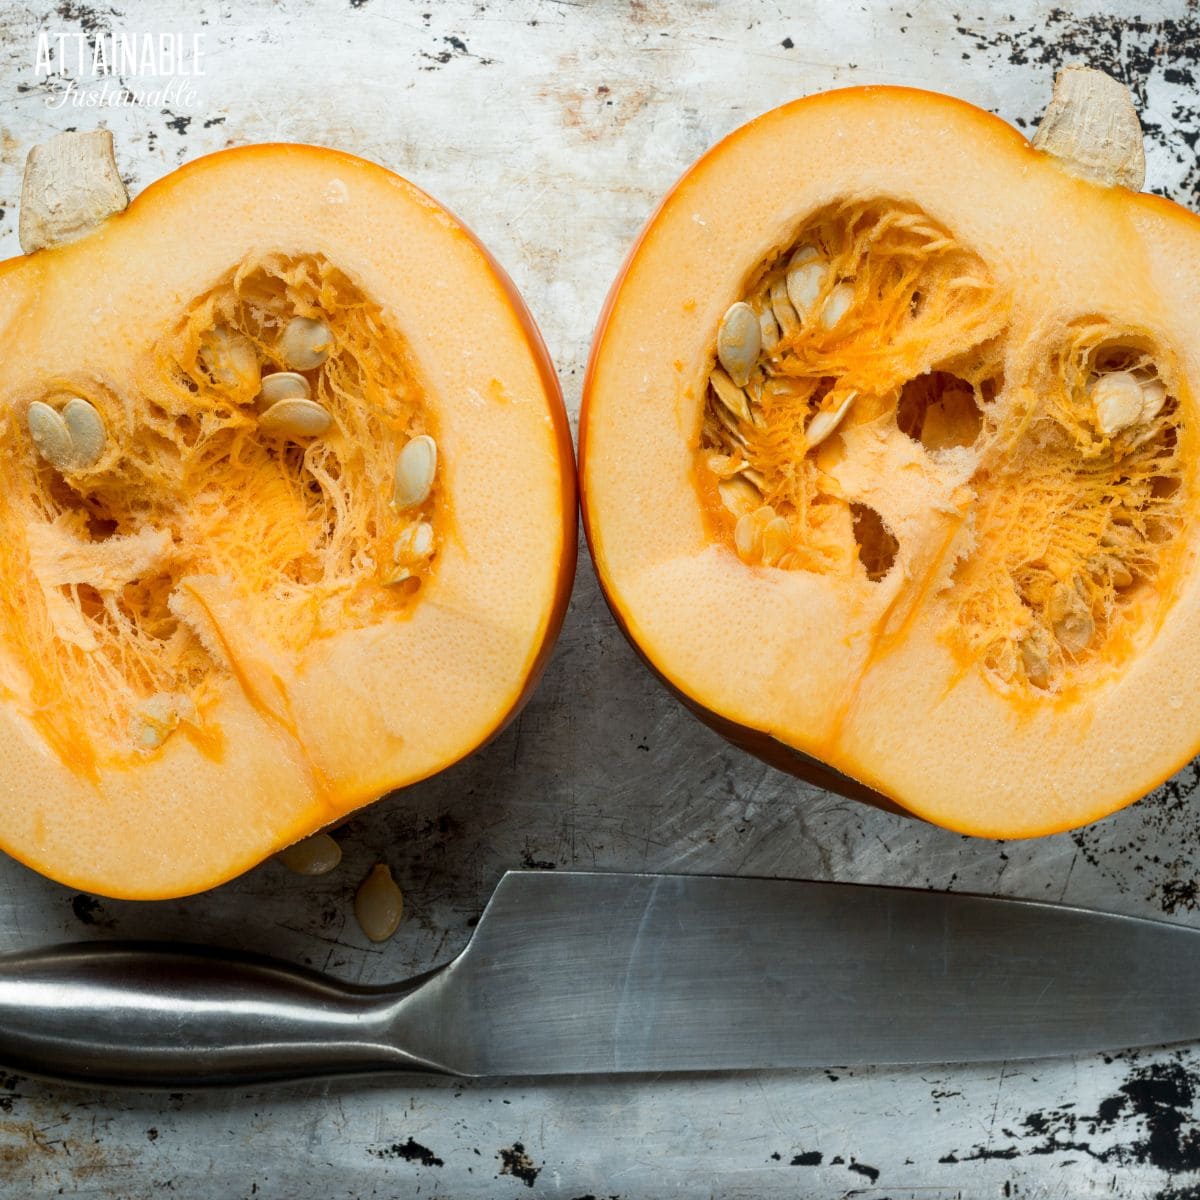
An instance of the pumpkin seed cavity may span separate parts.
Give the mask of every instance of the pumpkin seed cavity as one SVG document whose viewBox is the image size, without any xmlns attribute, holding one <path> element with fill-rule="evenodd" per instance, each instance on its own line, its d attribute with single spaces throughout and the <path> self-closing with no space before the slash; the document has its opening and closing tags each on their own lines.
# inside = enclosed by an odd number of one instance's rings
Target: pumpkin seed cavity
<svg viewBox="0 0 1200 1200">
<path fill-rule="evenodd" d="M 950 599 L 945 638 L 965 660 L 981 667 L 992 687 L 1043 697 L 1120 664 L 1137 629 L 1154 625 L 1149 596 L 1164 604 L 1182 526 L 1184 470 L 1179 454 L 1181 374 L 1172 355 L 1144 334 L 1107 318 L 1082 318 L 1042 351 L 1034 378 L 1005 382 L 1009 304 L 981 258 L 912 204 L 878 198 L 834 203 L 803 221 L 793 238 L 757 264 L 715 330 L 697 451 L 699 494 L 715 536 L 751 568 L 844 575 L 873 588 L 889 578 L 921 595 L 930 579 L 893 576 L 898 561 L 913 562 L 873 498 L 858 494 L 839 465 L 899 434 L 919 444 L 931 472 L 942 472 L 947 496 L 937 507 L 959 526 L 936 561 L 926 554 L 924 571 L 952 573 L 927 594 Z"/>
<path fill-rule="evenodd" d="M 10 579 L 29 581 L 0 595 L 6 626 L 27 646 L 28 678 L 0 678 L 10 693 L 29 696 L 28 714 L 67 763 L 88 774 L 103 762 L 160 752 L 170 740 L 185 734 L 203 753 L 220 753 L 221 734 L 200 715 L 233 672 L 227 648 L 188 602 L 187 578 L 230 580 L 261 643 L 293 652 L 329 634 L 407 613 L 436 568 L 443 499 L 437 481 L 438 449 L 423 388 L 408 344 L 376 302 L 322 255 L 268 255 L 240 263 L 176 317 L 118 393 L 96 379 L 55 381 L 53 389 L 26 402 L 23 421 L 0 432 L 12 463 L 37 461 L 39 469 L 13 467 L 0 506 L 0 552 Z M 86 715 L 75 698 L 90 696 Z"/>
<path fill-rule="evenodd" d="M 1045 355 L 1038 371 L 1003 409 L 977 469 L 973 551 L 958 562 L 952 579 L 959 613 L 948 639 L 966 657 L 982 664 L 990 680 L 1001 688 L 1023 687 L 1039 694 L 1054 693 L 1119 666 L 1139 639 L 1150 634 L 1173 595 L 1184 525 L 1185 469 L 1180 447 L 1185 436 L 1180 399 L 1185 383 L 1172 354 L 1139 331 L 1117 327 L 1108 319 L 1089 317 L 1073 322 Z"/>
</svg>

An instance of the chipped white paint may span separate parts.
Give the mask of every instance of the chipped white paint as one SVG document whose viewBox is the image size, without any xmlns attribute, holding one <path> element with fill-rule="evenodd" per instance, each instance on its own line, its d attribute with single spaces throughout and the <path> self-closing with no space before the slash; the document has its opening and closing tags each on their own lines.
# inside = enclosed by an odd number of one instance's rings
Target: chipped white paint
<svg viewBox="0 0 1200 1200">
<path fill-rule="evenodd" d="M 268 140 L 325 142 L 393 166 L 455 210 L 490 245 L 524 292 L 557 362 L 574 413 L 590 334 L 608 284 L 659 194 L 714 140 L 755 114 L 807 91 L 868 81 L 933 86 L 1030 123 L 1046 101 L 1059 49 L 1092 46 L 1135 71 L 1154 130 L 1148 150 L 1150 183 L 1184 199 L 1196 186 L 1194 156 L 1181 135 L 1200 127 L 1194 89 L 1178 71 L 1191 69 L 1199 18 L 1161 26 L 1183 6 L 1162 2 L 1076 6 L 1077 18 L 1039 0 L 994 5 L 915 0 L 909 4 L 726 5 L 679 0 L 576 4 L 545 0 L 367 0 L 359 6 L 292 0 L 192 4 L 184 26 L 175 0 L 95 6 L 2 0 L 0 12 L 0 197 L 15 201 L 26 150 L 58 130 L 95 124 L 97 112 L 49 108 L 33 77 L 35 34 L 100 21 L 125 30 L 202 30 L 206 52 L 192 107 L 105 110 L 132 193 L 184 160 L 232 144 Z M 1197 1134 L 1186 1106 L 1139 1107 L 1141 1081 L 1154 1076 L 1167 1092 L 1200 1067 L 1193 1050 L 1128 1058 L 898 1071 L 763 1073 L 726 1078 L 470 1085 L 405 1078 L 181 1097 L 78 1091 L 1 1078 L 0 1194 L 82 1196 L 286 1196 L 301 1200 L 372 1196 L 727 1197 L 868 1194 L 898 1198 L 1152 1196 L 1196 1182 L 1167 1175 L 1171 1147 Z M 557 657 L 522 719 L 471 761 L 359 816 L 339 835 L 346 858 L 329 876 L 301 880 L 273 862 L 206 896 L 153 906 L 91 901 L 0 860 L 0 949 L 85 937 L 158 936 L 256 948 L 366 983 L 398 978 L 453 954 L 503 868 L 524 863 L 862 880 L 1033 896 L 1195 922 L 1194 858 L 1200 815 L 1185 802 L 1195 777 L 1087 832 L 1001 846 L 922 827 L 801 786 L 737 752 L 693 721 L 643 669 L 614 627 L 585 564 Z M 353 889 L 377 857 L 390 863 L 410 908 L 395 939 L 376 948 L 353 925 Z M 16 253 L 16 208 L 9 203 L 0 222 L 0 251 Z"/>
</svg>

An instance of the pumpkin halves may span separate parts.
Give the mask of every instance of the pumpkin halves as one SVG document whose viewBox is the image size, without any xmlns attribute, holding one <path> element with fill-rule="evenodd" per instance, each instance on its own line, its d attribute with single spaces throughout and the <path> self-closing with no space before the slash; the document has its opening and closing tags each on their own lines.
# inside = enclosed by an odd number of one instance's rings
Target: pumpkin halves
<svg viewBox="0 0 1200 1200">
<path fill-rule="evenodd" d="M 276 145 L 226 151 L 190 164 L 154 185 L 124 211 L 119 175 L 78 180 L 78 155 L 48 153 L 30 162 L 21 232 L 25 249 L 48 246 L 0 267 L 0 325 L 11 350 L 0 363 L 0 460 L 0 845 L 39 871 L 72 885 L 120 897 L 169 897 L 214 885 L 386 791 L 422 779 L 457 761 L 497 731 L 531 692 L 560 626 L 574 569 L 574 458 L 555 374 L 529 314 L 497 264 L 451 215 L 402 179 L 371 163 L 321 148 Z"/>
<path fill-rule="evenodd" d="M 814 96 L 766 114 L 730 135 L 687 172 L 648 224 L 608 298 L 585 384 L 580 457 L 585 522 L 603 590 L 638 650 L 700 715 L 739 743 L 817 783 L 975 835 L 1032 836 L 1086 823 L 1142 796 L 1200 749 L 1200 580 L 1194 548 L 1200 337 L 1200 219 L 1170 202 L 1141 194 L 1142 164 L 1136 117 L 1122 88 L 1093 71 L 1064 72 L 1034 145 L 999 119 L 951 98 L 907 89 L 862 88 Z"/>
</svg>

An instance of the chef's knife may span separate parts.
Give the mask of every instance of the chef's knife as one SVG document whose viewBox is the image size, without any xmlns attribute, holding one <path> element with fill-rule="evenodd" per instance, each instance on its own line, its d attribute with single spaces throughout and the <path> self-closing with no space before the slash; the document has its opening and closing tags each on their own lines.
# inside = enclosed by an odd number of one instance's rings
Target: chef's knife
<svg viewBox="0 0 1200 1200">
<path fill-rule="evenodd" d="M 1049 904 L 885 887 L 724 877 L 566 872 L 510 872 L 502 878 L 465 949 L 449 963 L 394 987 L 355 987 L 269 959 L 190 948 L 113 943 L 63 947 L 0 958 L 0 1063 L 36 1074 L 85 1082 L 186 1087 L 377 1071 L 413 1071 L 465 1076 L 600 1074 L 967 1061 L 1058 1055 L 1182 1041 L 1200 1036 L 1200 932 L 1161 922 Z"/>
</svg>

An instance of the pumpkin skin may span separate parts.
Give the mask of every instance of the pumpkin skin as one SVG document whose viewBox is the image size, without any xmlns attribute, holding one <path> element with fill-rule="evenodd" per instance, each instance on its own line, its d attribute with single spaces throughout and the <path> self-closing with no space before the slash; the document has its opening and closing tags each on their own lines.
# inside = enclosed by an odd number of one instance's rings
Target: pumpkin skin
<svg viewBox="0 0 1200 1200">
<path fill-rule="evenodd" d="M 1079 177 L 998 118 L 953 98 L 915 90 L 872 86 L 816 95 L 767 113 L 726 137 L 685 174 L 648 222 L 613 286 L 598 324 L 584 389 L 579 451 L 583 521 L 601 585 L 616 619 L 641 655 L 700 718 L 762 759 L 823 787 L 968 834 L 997 838 L 1039 836 L 1088 823 L 1140 798 L 1200 751 L 1200 587 L 1191 532 L 1196 505 L 1196 381 L 1200 361 L 1200 220 L 1173 202 Z M 745 561 L 736 547 L 737 514 L 723 514 L 706 466 L 715 392 L 708 387 L 723 315 L 782 263 L 802 263 L 805 241 L 852 217 L 859 231 L 897 211 L 952 239 L 986 282 L 979 301 L 981 340 L 996 339 L 992 376 L 976 392 L 975 441 L 903 429 L 905 398 L 940 374 L 968 376 L 973 368 L 947 364 L 936 324 L 906 351 L 906 372 L 872 394 L 873 372 L 922 320 L 918 307 L 892 325 L 874 323 L 881 301 L 854 292 L 868 316 L 813 333 L 813 362 L 859 362 L 865 383 L 836 433 L 807 452 L 832 510 L 861 504 L 873 510 L 891 539 L 890 558 L 872 578 L 873 541 L 845 516 L 836 556 L 812 568 Z M 1168 392 L 1171 427 L 1163 457 L 1171 518 L 1136 533 L 1155 561 L 1125 584 L 1106 578 L 1109 611 L 1099 605 L 1090 643 L 1059 617 L 1050 678 L 1024 660 L 1025 641 L 1070 590 L 1072 565 L 1048 592 L 989 592 L 980 579 L 997 563 L 1043 577 L 1056 549 L 1076 550 L 1049 506 L 1031 505 L 1023 521 L 999 521 L 1032 478 L 1045 495 L 1068 496 L 1089 467 L 1044 483 L 1042 453 L 1062 448 L 1047 431 L 1059 373 L 1079 382 L 1081 365 L 1117 372 L 1124 352 L 1148 355 Z M 1093 429 L 1085 451 L 1118 489 L 1132 431 L 1103 434 L 1072 408 L 1070 427 Z M 988 628 L 980 597 L 1030 623 L 1019 630 Z M 1038 534 L 1046 553 L 1014 558 L 1014 543 Z M 1090 521 L 1095 494 L 1081 482 L 1078 508 Z M 776 431 L 764 401 L 758 412 L 769 433 Z M 1159 486 L 1137 475 L 1139 496 Z M 1071 392 L 1076 409 L 1092 391 Z"/>
<path fill-rule="evenodd" d="M 164 898 L 210 888 L 382 794 L 442 771 L 496 734 L 526 701 L 546 663 L 564 615 L 574 573 L 576 516 L 572 443 L 555 372 L 532 318 L 500 266 L 453 216 L 406 181 L 378 166 L 330 149 L 267 144 L 219 152 L 170 174 L 86 236 L 0 265 L 0 323 L 22 353 L 0 363 L 5 471 L 21 482 L 0 517 L 10 541 L 0 564 L 0 845 L 30 866 L 70 886 L 121 898 Z M 269 439 L 255 424 L 254 388 L 231 401 L 221 390 L 204 329 L 225 312 L 269 313 L 255 336 L 274 340 L 297 295 L 318 315 L 329 305 L 334 351 L 309 377 L 335 415 L 332 431 L 318 439 Z M 416 428 L 435 434 L 439 460 L 428 511 L 437 549 L 414 594 L 390 585 L 392 542 L 407 517 L 389 504 L 387 467 Z M 101 413 L 108 447 L 95 467 L 58 473 L 38 456 L 25 425 L 31 402 L 60 392 L 85 396 Z M 165 728 L 128 739 L 124 721 L 145 733 L 144 696 L 176 676 L 185 695 Z M 134 630 L 144 667 L 112 632 Z M 376 387 L 385 377 L 404 386 L 394 395 Z"/>
</svg>

